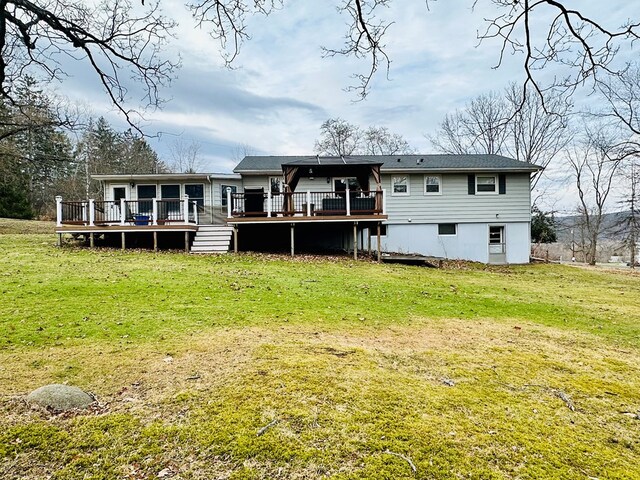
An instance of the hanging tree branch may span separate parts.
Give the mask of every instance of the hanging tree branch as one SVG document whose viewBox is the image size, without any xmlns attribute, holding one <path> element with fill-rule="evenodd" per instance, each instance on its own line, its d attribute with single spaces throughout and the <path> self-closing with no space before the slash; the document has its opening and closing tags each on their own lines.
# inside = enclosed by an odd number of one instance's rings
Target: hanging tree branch
<svg viewBox="0 0 640 480">
<path fill-rule="evenodd" d="M 142 134 L 136 122 L 139 112 L 126 106 L 132 83 L 139 83 L 144 87 L 141 100 L 143 108 L 156 107 L 161 104 L 159 89 L 170 82 L 178 62 L 162 59 L 161 53 L 175 25 L 173 21 L 162 16 L 156 3 L 137 14 L 140 7 L 132 5 L 129 0 L 103 0 L 97 3 L 84 2 L 80 0 L 1 0 L 0 5 L 0 45 L 2 49 L 0 72 L 1 97 L 13 104 L 17 102 L 12 87 L 18 79 L 27 74 L 36 75 L 51 80 L 62 80 L 66 75 L 64 62 L 70 60 L 84 62 L 95 75 L 114 106 L 123 114 L 130 125 Z M 125 78 L 123 72 L 129 73 L 131 78 Z"/>
</svg>

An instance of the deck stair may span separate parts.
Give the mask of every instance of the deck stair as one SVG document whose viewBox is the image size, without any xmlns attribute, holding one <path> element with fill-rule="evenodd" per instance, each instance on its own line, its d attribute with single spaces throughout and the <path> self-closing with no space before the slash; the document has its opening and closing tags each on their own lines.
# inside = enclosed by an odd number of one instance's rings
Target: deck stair
<svg viewBox="0 0 640 480">
<path fill-rule="evenodd" d="M 231 241 L 233 233 L 233 228 L 223 225 L 200 225 L 194 239 L 191 249 L 191 253 L 225 253 L 229 251 Z"/>
</svg>

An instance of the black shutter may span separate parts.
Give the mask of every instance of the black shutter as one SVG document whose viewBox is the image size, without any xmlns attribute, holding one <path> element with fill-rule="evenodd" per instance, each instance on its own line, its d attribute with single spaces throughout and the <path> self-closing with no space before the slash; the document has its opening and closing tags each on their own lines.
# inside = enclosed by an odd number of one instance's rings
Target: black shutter
<svg viewBox="0 0 640 480">
<path fill-rule="evenodd" d="M 504 174 L 500 174 L 499 177 L 499 194 L 506 194 L 506 175 Z"/>
<path fill-rule="evenodd" d="M 472 175 L 468 175 L 468 194 L 471 195 L 475 195 L 475 175 L 471 174 Z"/>
</svg>

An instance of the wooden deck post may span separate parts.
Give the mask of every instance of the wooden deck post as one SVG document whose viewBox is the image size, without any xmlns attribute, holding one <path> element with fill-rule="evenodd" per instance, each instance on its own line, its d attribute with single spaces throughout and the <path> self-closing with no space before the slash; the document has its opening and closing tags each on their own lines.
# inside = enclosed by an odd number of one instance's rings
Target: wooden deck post
<svg viewBox="0 0 640 480">
<path fill-rule="evenodd" d="M 189 197 L 188 195 L 184 195 L 183 202 L 183 222 L 186 226 L 189 222 Z"/>
<path fill-rule="evenodd" d="M 122 232 L 121 233 L 121 249 L 124 251 L 126 248 L 126 241 L 125 237 L 126 235 L 124 231 Z"/>
<path fill-rule="evenodd" d="M 232 192 L 230 187 L 227 187 L 226 191 L 227 199 L 227 218 L 232 218 Z"/>
<path fill-rule="evenodd" d="M 353 250 L 354 260 L 357 260 L 358 246 L 357 226 L 357 222 L 354 222 L 353 229 Z"/>
<path fill-rule="evenodd" d="M 189 253 L 189 232 L 187 231 L 184 232 L 185 244 L 185 252 L 188 253 Z"/>
<path fill-rule="evenodd" d="M 94 248 L 95 244 L 95 236 L 94 232 L 91 232 L 89 236 L 90 244 L 90 248 Z"/>
<path fill-rule="evenodd" d="M 379 221 L 377 224 L 377 261 L 381 263 L 381 224 Z"/>
<path fill-rule="evenodd" d="M 290 230 L 290 240 L 291 252 L 291 256 L 293 257 L 295 253 L 295 236 L 294 232 L 295 224 L 293 223 L 291 223 Z"/>
<path fill-rule="evenodd" d="M 153 233 L 153 246 L 154 252 L 157 252 L 158 250 L 158 233 L 159 232 L 155 231 Z"/>
<path fill-rule="evenodd" d="M 267 192 L 267 217 L 272 217 L 272 195 L 271 188 L 269 188 Z"/>
<path fill-rule="evenodd" d="M 158 225 L 158 207 L 157 198 L 154 197 L 152 200 L 152 225 Z"/>
<path fill-rule="evenodd" d="M 234 253 L 238 254 L 238 231 L 239 229 L 237 225 L 234 225 L 233 229 L 234 247 Z M 231 194 L 229 192 L 229 197 L 230 195 Z M 230 192 L 230 189 L 228 191 Z"/>
<path fill-rule="evenodd" d="M 57 238 L 57 246 L 60 247 L 62 246 L 62 241 L 63 235 L 62 233 L 58 233 Z"/>
<path fill-rule="evenodd" d="M 351 216 L 350 194 L 349 184 L 347 179 L 346 184 L 345 194 L 346 206 L 346 216 Z"/>
</svg>

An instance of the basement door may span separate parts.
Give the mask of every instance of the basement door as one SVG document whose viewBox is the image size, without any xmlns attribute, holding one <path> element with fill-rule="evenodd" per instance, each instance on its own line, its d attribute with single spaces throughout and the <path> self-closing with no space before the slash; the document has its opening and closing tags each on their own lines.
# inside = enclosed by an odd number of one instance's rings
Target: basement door
<svg viewBox="0 0 640 480">
<path fill-rule="evenodd" d="M 502 264 L 506 263 L 506 252 L 505 229 L 503 225 L 498 226 L 494 225 L 489 225 L 489 232 L 488 244 L 489 252 L 489 263 L 494 264 Z"/>
</svg>

